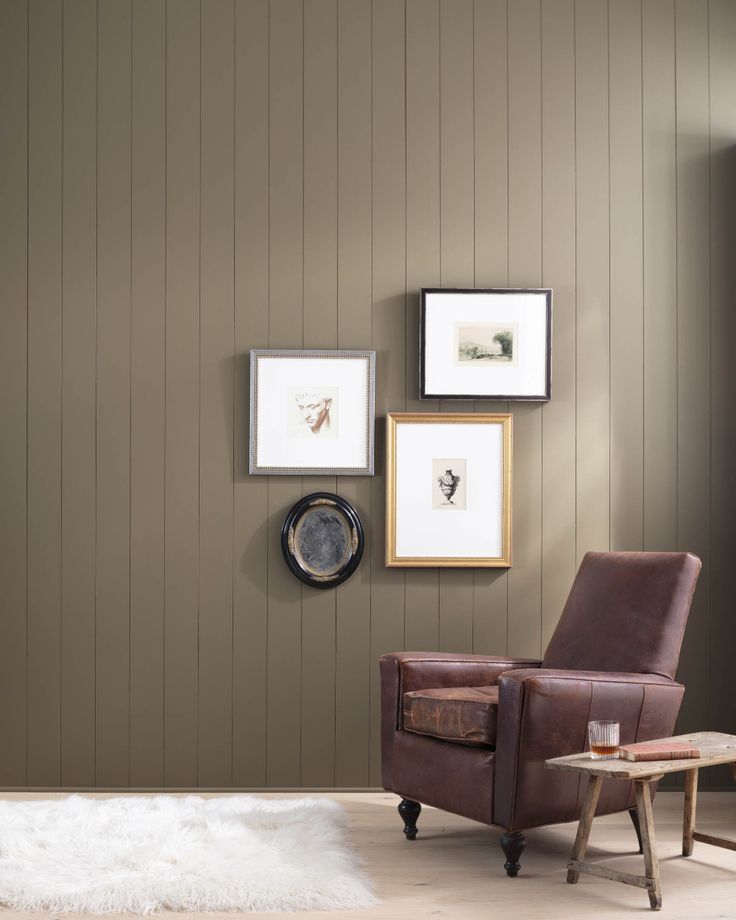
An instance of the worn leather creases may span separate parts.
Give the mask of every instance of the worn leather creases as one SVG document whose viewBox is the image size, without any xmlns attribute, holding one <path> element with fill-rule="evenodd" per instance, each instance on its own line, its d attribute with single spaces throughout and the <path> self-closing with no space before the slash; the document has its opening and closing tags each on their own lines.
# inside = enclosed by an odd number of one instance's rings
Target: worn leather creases
<svg viewBox="0 0 736 920">
<path fill-rule="evenodd" d="M 405 693 L 403 699 L 403 723 L 405 730 L 427 735 L 443 740 L 471 745 L 494 746 L 496 741 L 498 690 L 497 686 L 486 687 L 444 688 L 413 691 Z"/>
</svg>

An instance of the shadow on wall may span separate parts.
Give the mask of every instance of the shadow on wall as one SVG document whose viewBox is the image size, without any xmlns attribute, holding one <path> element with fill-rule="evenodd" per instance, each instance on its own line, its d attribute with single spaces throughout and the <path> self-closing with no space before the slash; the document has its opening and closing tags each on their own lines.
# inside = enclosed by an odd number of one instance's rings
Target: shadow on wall
<svg viewBox="0 0 736 920">
<path fill-rule="evenodd" d="M 703 571 L 694 601 L 677 676 L 688 687 L 677 727 L 681 731 L 705 728 L 736 733 L 736 703 L 728 685 L 736 648 L 736 629 L 733 625 L 731 572 L 736 535 L 736 480 L 732 471 L 736 447 L 736 365 L 733 352 L 736 339 L 736 145 L 733 136 L 677 139 L 682 149 L 710 147 L 708 155 L 688 158 L 678 169 L 677 299 L 678 347 L 677 410 L 677 547 L 697 553 L 703 559 Z M 703 785 L 719 788 L 734 788 L 728 770 L 719 767 L 710 772 Z M 704 672 L 703 661 L 711 666 Z"/>
<path fill-rule="evenodd" d="M 249 374 L 249 353 L 236 353 L 233 357 L 224 358 L 222 362 L 223 405 L 228 405 L 228 390 L 233 387 L 233 418 L 231 426 L 226 424 L 228 435 L 232 440 L 230 444 L 233 461 L 232 476 L 235 483 L 245 481 L 248 475 L 249 429 L 249 401 L 250 397 Z"/>
<path fill-rule="evenodd" d="M 733 356 L 736 339 L 736 144 L 731 118 L 728 136 L 711 135 L 710 180 L 711 201 L 710 222 L 711 244 L 710 261 L 711 337 L 711 489 L 710 558 L 711 616 L 709 642 L 711 659 L 709 692 L 711 708 L 717 716 L 717 726 L 723 730 L 736 733 L 736 699 L 729 686 L 736 653 L 736 631 L 733 620 L 732 598 L 733 580 L 733 555 L 736 544 L 736 478 L 733 473 L 736 454 L 736 363 Z M 711 784 L 733 789 L 733 780 L 725 769 L 718 768 Z"/>
<path fill-rule="evenodd" d="M 238 563 L 240 571 L 256 587 L 258 591 L 265 595 L 268 589 L 267 568 L 262 564 L 263 558 L 263 547 L 267 540 L 268 528 L 268 521 L 263 521 L 251 536 Z"/>
</svg>

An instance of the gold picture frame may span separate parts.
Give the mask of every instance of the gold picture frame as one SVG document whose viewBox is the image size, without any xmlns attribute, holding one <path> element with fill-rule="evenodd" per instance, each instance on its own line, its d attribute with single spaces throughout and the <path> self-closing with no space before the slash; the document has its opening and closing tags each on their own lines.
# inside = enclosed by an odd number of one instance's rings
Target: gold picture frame
<svg viewBox="0 0 736 920">
<path fill-rule="evenodd" d="M 414 567 L 509 568 L 512 564 L 512 414 L 505 413 L 388 413 L 386 425 L 386 550 L 385 563 L 387 567 Z M 401 463 L 399 437 L 400 426 L 455 426 L 448 441 L 453 446 L 450 451 L 440 437 L 431 452 L 443 457 L 455 456 L 465 450 L 472 455 L 464 459 L 445 461 L 429 456 L 427 446 L 411 447 L 409 440 L 405 449 L 423 452 L 421 457 L 412 457 L 405 476 L 397 469 Z M 412 539 L 398 539 L 397 527 L 407 527 L 415 506 L 416 512 L 418 543 L 431 541 L 433 533 L 441 532 L 446 541 L 466 542 L 476 548 L 461 554 L 413 550 L 409 552 L 402 551 L 402 546 L 412 544 Z M 488 457 L 487 467 L 479 454 L 481 448 L 472 434 L 472 428 L 464 432 L 461 426 L 497 425 L 502 435 L 497 457 Z M 460 493 L 459 476 L 448 468 L 445 476 L 436 477 L 437 464 L 454 464 L 464 472 L 467 464 L 474 481 L 466 496 L 464 484 L 461 500 L 454 499 L 455 489 Z M 492 527 L 488 526 L 488 509 L 499 504 L 500 510 Z M 479 552 L 477 547 L 486 538 L 489 549 L 496 545 L 500 552 Z M 397 490 L 406 486 L 409 490 L 399 510 Z M 477 471 L 489 470 L 489 479 L 479 487 Z M 435 513 L 444 515 L 449 512 L 453 517 L 432 518 Z M 436 487 L 443 493 L 438 501 L 433 491 Z"/>
</svg>

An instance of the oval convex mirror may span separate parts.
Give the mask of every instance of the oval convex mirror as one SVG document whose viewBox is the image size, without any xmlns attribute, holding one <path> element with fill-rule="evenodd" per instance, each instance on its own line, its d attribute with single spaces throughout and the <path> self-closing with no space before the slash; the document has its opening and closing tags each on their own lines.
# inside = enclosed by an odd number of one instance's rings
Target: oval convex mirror
<svg viewBox="0 0 736 920">
<path fill-rule="evenodd" d="M 364 545 L 364 533 L 359 517 L 351 505 L 336 494 L 319 492 L 304 497 L 291 508 L 282 526 L 281 541 L 283 554 L 289 568 L 302 582 L 317 588 L 329 588 L 344 582 L 356 569 L 362 556 Z"/>
</svg>

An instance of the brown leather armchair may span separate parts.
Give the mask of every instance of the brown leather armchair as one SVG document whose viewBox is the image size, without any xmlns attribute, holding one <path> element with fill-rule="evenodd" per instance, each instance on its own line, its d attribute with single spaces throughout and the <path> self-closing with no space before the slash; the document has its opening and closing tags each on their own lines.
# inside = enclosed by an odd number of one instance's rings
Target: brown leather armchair
<svg viewBox="0 0 736 920">
<path fill-rule="evenodd" d="M 699 558 L 687 553 L 588 553 L 581 564 L 563 612 L 542 660 L 433 652 L 405 652 L 384 655 L 380 660 L 382 721 L 382 776 L 384 788 L 403 797 L 399 807 L 407 839 L 414 840 L 422 802 L 506 830 L 501 839 L 507 875 L 516 877 L 525 840 L 522 830 L 579 819 L 583 790 L 578 775 L 545 770 L 545 759 L 585 750 L 588 721 L 613 718 L 621 723 L 621 743 L 650 740 L 672 734 L 685 689 L 674 678 L 686 623 L 701 564 Z M 597 815 L 629 810 L 638 836 L 632 785 L 604 780 Z"/>
</svg>

